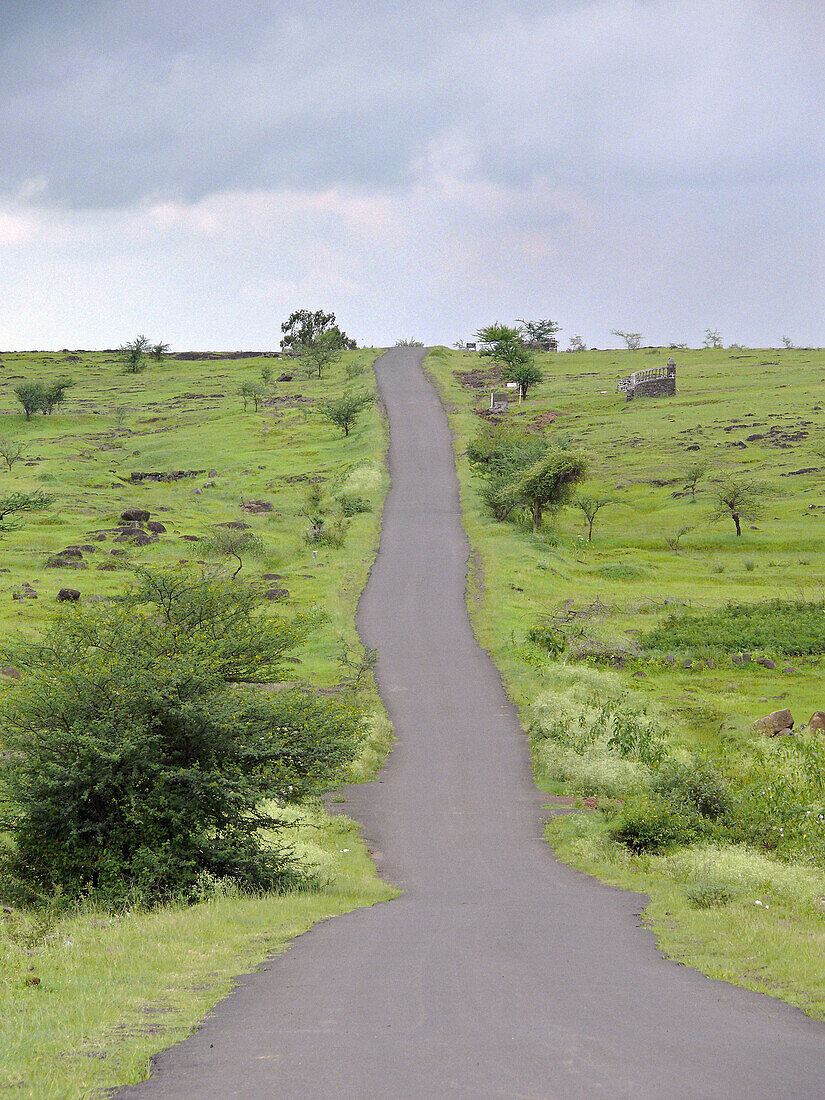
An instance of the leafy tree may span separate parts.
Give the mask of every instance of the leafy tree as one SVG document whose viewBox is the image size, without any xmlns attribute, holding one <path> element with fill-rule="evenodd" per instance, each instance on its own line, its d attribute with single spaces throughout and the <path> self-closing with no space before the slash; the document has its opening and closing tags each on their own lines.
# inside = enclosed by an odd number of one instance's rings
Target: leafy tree
<svg viewBox="0 0 825 1100">
<path fill-rule="evenodd" d="M 588 350 L 581 336 L 575 335 L 570 337 L 570 350 L 574 352 L 586 351 Z"/>
<path fill-rule="evenodd" d="M 239 394 L 243 397 L 244 409 L 246 411 L 250 402 L 252 403 L 256 413 L 266 396 L 266 391 L 262 385 L 253 381 L 245 381 L 239 388 Z"/>
<path fill-rule="evenodd" d="M 317 374 L 318 378 L 322 378 L 322 371 L 340 358 L 343 348 L 340 335 L 336 328 L 319 333 L 299 348 L 298 353 L 301 362 L 310 375 Z"/>
<path fill-rule="evenodd" d="M 702 345 L 707 348 L 722 348 L 722 342 L 720 334 L 718 330 L 712 330 L 708 327 L 705 331 L 705 337 Z"/>
<path fill-rule="evenodd" d="M 250 530 L 239 530 L 223 527 L 215 527 L 209 537 L 200 543 L 200 548 L 204 553 L 221 557 L 232 558 L 238 563 L 236 568 L 232 575 L 232 580 L 236 579 L 243 567 L 245 557 L 263 558 L 265 554 L 264 542 Z"/>
<path fill-rule="evenodd" d="M 592 541 L 592 533 L 595 520 L 598 512 L 606 506 L 615 503 L 612 499 L 595 497 L 583 495 L 579 495 L 575 499 L 574 503 L 580 508 L 588 524 L 588 542 Z"/>
<path fill-rule="evenodd" d="M 578 483 L 585 477 L 586 465 L 583 456 L 569 452 L 557 452 L 540 459 L 528 468 L 518 477 L 515 487 L 519 496 L 531 512 L 533 534 L 537 533 L 545 509 L 555 511 L 570 500 Z"/>
<path fill-rule="evenodd" d="M 555 335 L 561 330 L 561 326 L 556 322 L 550 319 L 545 319 L 534 321 L 529 321 L 522 319 L 517 319 L 518 324 L 522 326 L 520 330 L 527 343 L 538 345 L 551 342 L 555 339 Z"/>
<path fill-rule="evenodd" d="M 17 881 L 43 894 L 61 888 L 68 897 L 88 896 L 117 905 L 136 896 L 152 903 L 171 896 L 193 897 L 204 875 L 232 879 L 243 889 L 256 891 L 300 885 L 308 877 L 281 842 L 282 824 L 263 800 L 296 801 L 323 791 L 356 756 L 362 735 L 361 714 L 352 695 L 329 700 L 295 688 L 269 695 L 249 683 L 282 677 L 282 658 L 305 637 L 307 623 L 260 615 L 259 598 L 246 585 L 176 571 L 160 574 L 145 572 L 126 600 L 60 613 L 40 641 L 19 640 L 10 652 L 23 677 L 1 696 L 5 759 L 0 775 L 0 825 L 14 841 L 4 855 L 6 881 Z M 274 831 L 275 842 L 262 838 L 262 829 Z"/>
<path fill-rule="evenodd" d="M 617 329 L 610 333 L 624 340 L 628 350 L 638 350 L 641 346 L 642 334 L 638 332 L 627 332 Z"/>
<path fill-rule="evenodd" d="M 476 334 L 477 339 L 482 345 L 480 354 L 492 357 L 502 368 L 502 374 L 505 379 L 519 383 L 522 393 L 525 398 L 530 387 L 542 381 L 544 375 L 536 365 L 531 350 L 525 345 L 520 329 L 498 323 L 495 323 L 479 330 Z"/>
<path fill-rule="evenodd" d="M 21 525 L 11 517 L 21 515 L 28 512 L 44 510 L 52 505 L 54 498 L 50 495 L 38 490 L 30 493 L 15 491 L 0 498 L 0 532 L 8 532 L 16 529 Z"/>
<path fill-rule="evenodd" d="M 160 362 L 163 360 L 164 356 L 168 354 L 170 347 L 168 343 L 158 342 L 151 346 L 151 355 L 156 361 Z"/>
<path fill-rule="evenodd" d="M 467 457 L 475 471 L 485 479 L 481 496 L 494 518 L 500 521 L 508 519 L 521 504 L 516 485 L 517 475 L 546 455 L 551 446 L 550 442 L 539 433 L 527 433 L 521 428 L 511 424 L 485 426 L 480 435 L 470 442 L 467 448 Z"/>
<path fill-rule="evenodd" d="M 374 399 L 372 395 L 367 393 L 344 393 L 340 398 L 322 403 L 319 408 L 323 416 L 342 430 L 345 436 L 348 436 L 351 429 L 362 412 L 373 403 Z"/>
<path fill-rule="evenodd" d="M 25 446 L 21 441 L 10 438 L 0 438 L 0 456 L 6 465 L 10 473 L 14 464 L 25 456 Z"/>
<path fill-rule="evenodd" d="M 40 407 L 44 415 L 50 415 L 54 409 L 64 402 L 67 391 L 75 385 L 74 380 L 67 376 L 62 376 L 50 385 L 44 387 Z"/>
<path fill-rule="evenodd" d="M 356 344 L 336 325 L 335 313 L 325 313 L 321 310 L 313 312 L 305 309 L 293 312 L 281 326 L 282 334 L 281 349 L 288 354 L 299 355 L 304 346 L 312 343 L 317 336 L 327 332 L 335 334 L 334 338 L 340 348 L 346 350 L 355 350 Z"/>
<path fill-rule="evenodd" d="M 47 388 L 44 383 L 35 381 L 25 381 L 20 383 L 15 387 L 14 392 L 25 413 L 27 422 L 31 418 L 31 414 L 42 408 Z"/>
<path fill-rule="evenodd" d="M 122 345 L 118 352 L 124 365 L 124 370 L 128 373 L 140 373 L 146 368 L 146 358 L 151 350 L 149 339 L 144 335 L 139 335 L 133 340 Z"/>
<path fill-rule="evenodd" d="M 762 514 L 766 492 L 765 487 L 750 478 L 732 476 L 722 485 L 717 494 L 717 501 L 714 519 L 729 518 L 733 521 L 737 536 L 741 536 L 741 520 L 756 520 Z"/>
<path fill-rule="evenodd" d="M 685 473 L 683 487 L 685 491 L 691 491 L 692 500 L 695 500 L 695 496 L 699 483 L 705 476 L 708 470 L 708 460 L 700 459 L 690 465 Z"/>
</svg>

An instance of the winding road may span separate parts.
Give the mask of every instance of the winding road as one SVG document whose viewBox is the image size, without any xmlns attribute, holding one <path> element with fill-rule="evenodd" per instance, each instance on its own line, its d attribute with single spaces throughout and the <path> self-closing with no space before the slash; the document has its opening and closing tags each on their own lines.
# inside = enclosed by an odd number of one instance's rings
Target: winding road
<svg viewBox="0 0 825 1100">
<path fill-rule="evenodd" d="M 157 1057 L 150 1081 L 119 1092 L 119 1097 L 392 1100 L 588 1098 L 792 1098 L 825 1096 L 825 1028 L 779 1001 L 733 987 L 660 958 L 652 935 L 638 925 L 643 897 L 610 889 L 556 861 L 542 837 L 542 802 L 532 782 L 525 738 L 493 665 L 474 639 L 463 599 L 469 546 L 463 530 L 449 429 L 437 396 L 421 370 L 422 350 L 397 347 L 377 361 L 378 386 L 389 417 L 391 486 L 378 558 L 359 607 L 358 624 L 365 643 L 379 650 L 378 683 L 399 740 L 379 782 L 348 789 L 346 811 L 363 823 L 365 837 L 382 853 L 381 872 L 406 891 L 399 899 L 317 925 L 262 970 L 247 977 L 190 1038 Z"/>
</svg>

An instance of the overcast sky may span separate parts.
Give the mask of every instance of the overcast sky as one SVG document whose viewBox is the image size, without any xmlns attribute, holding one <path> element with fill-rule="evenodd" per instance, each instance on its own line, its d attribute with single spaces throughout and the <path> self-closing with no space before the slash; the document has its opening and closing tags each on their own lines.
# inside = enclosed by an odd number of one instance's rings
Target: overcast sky
<svg viewBox="0 0 825 1100">
<path fill-rule="evenodd" d="M 616 346 L 611 328 L 642 331 L 646 343 L 700 342 L 706 326 L 719 330 L 726 344 L 825 343 L 825 3 L 821 0 L 497 0 L 389 0 L 383 4 L 358 0 L 0 0 L 0 348 L 112 347 L 141 332 L 178 348 L 277 348 L 281 322 L 293 308 L 330 308 L 358 343 L 390 344 L 403 337 L 450 344 L 492 320 L 552 317 L 591 346 Z"/>
</svg>

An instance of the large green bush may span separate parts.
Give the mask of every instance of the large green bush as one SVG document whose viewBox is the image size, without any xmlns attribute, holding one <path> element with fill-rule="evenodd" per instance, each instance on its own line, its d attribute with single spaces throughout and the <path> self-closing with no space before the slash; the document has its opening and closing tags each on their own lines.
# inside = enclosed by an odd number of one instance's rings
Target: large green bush
<svg viewBox="0 0 825 1100">
<path fill-rule="evenodd" d="M 193 895 L 203 874 L 232 879 L 242 890 L 271 890 L 297 885 L 305 878 L 282 839 L 277 816 L 264 807 L 264 799 L 297 800 L 325 788 L 356 755 L 361 735 L 360 714 L 354 701 L 319 698 L 297 689 L 271 695 L 253 686 L 255 680 L 282 679 L 281 660 L 304 639 L 309 622 L 261 614 L 260 598 L 250 588 L 213 578 L 142 571 L 134 589 L 123 602 L 62 611 L 41 641 L 17 645 L 13 658 L 23 675 L 0 699 L 0 719 L 5 760 L 0 775 L 0 826 L 13 838 L 3 869 L 5 885 L 44 895 L 60 889 L 70 898 L 89 894 L 105 904 Z"/>
</svg>

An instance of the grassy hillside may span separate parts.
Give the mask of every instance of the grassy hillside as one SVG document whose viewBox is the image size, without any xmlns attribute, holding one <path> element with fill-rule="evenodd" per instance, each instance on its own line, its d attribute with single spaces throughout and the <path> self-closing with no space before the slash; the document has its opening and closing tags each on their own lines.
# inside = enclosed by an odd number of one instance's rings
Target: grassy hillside
<svg viewBox="0 0 825 1100">
<path fill-rule="evenodd" d="M 483 430 L 492 387 L 501 388 L 490 358 L 438 348 L 426 361 L 441 390 L 454 430 L 465 517 L 473 548 L 469 600 L 479 637 L 501 669 L 531 736 L 538 780 L 547 793 L 568 795 L 587 810 L 558 819 L 549 832 L 563 857 L 620 884 L 651 891 L 649 912 L 665 950 L 720 976 L 784 996 L 825 1017 L 825 996 L 814 960 L 825 941 L 822 742 L 806 734 L 770 740 L 751 732 L 751 722 L 768 712 L 790 707 L 798 727 L 825 704 L 822 679 L 825 632 L 821 627 L 825 549 L 823 394 L 825 352 L 800 350 L 673 351 L 678 367 L 678 395 L 629 401 L 615 389 L 618 378 L 667 362 L 668 350 L 541 355 L 545 379 L 522 405 L 511 404 L 503 419 L 585 452 L 590 471 L 581 493 L 611 501 L 596 515 L 591 542 L 582 510 L 568 505 L 534 537 L 527 522 L 495 522 L 479 497 L 482 482 L 466 459 L 467 442 Z M 650 812 L 649 802 L 662 809 L 656 786 L 661 761 L 694 769 L 698 754 L 730 788 L 736 829 L 701 822 L 692 843 L 665 843 L 635 852 L 612 838 L 618 821 Z M 744 521 L 738 538 L 731 518 L 714 519 L 717 494 L 731 475 L 757 481 L 764 495 L 761 516 Z M 738 628 L 706 616 L 732 601 L 748 605 Z M 698 460 L 708 463 L 695 495 L 685 486 L 686 471 Z M 556 661 L 540 643 L 543 635 L 564 644 L 564 657 Z M 696 623 L 666 624 L 670 615 Z"/>
<path fill-rule="evenodd" d="M 204 540 L 221 524 L 244 524 L 263 541 L 264 557 L 245 559 L 241 576 L 263 581 L 278 613 L 317 609 L 326 617 L 294 666 L 296 678 L 328 689 L 342 678 L 341 651 L 359 659 L 353 612 L 377 546 L 386 480 L 383 459 L 386 441 L 378 405 L 367 409 L 347 439 L 319 414 L 319 403 L 347 391 L 372 391 L 374 351 L 349 352 L 321 379 L 308 379 L 295 363 L 266 357 L 174 359 L 150 363 L 143 374 L 125 374 L 117 356 L 105 353 L 1 354 L 0 439 L 21 442 L 25 456 L 0 474 L 0 495 L 43 490 L 55 497 L 48 511 L 30 513 L 18 529 L 0 536 L 0 625 L 4 637 L 17 630 L 31 635 L 54 613 L 60 588 L 76 588 L 85 602 L 116 594 L 129 582 L 128 562 L 156 565 L 185 561 L 220 566 L 222 560 L 203 554 Z M 142 1078 L 150 1055 L 182 1037 L 230 987 L 233 980 L 317 920 L 392 896 L 392 889 L 379 881 L 354 824 L 311 806 L 294 814 L 293 843 L 329 885 L 296 896 L 252 898 L 221 894 L 190 907 L 167 906 L 150 913 L 81 912 L 31 917 L 7 910 L 0 935 L 0 996 L 5 1024 L 0 1033 L 0 1087 L 19 1097 L 85 1097 L 100 1089 Z M 28 423 L 12 392 L 22 380 L 51 381 L 67 373 L 75 380 L 65 403 L 47 417 L 36 412 Z M 370 741 L 351 778 L 369 777 L 387 749 L 392 731 L 373 691 Z M 140 508 L 165 527 L 153 542 L 137 546 L 120 514 Z M 238 390 L 244 381 L 260 381 L 262 369 L 272 374 L 261 410 L 245 409 Z M 343 539 L 342 546 L 305 540 L 314 518 Z M 343 516 L 342 493 L 372 509 Z M 133 479 L 132 474 L 181 474 L 169 480 Z M 296 372 L 292 382 L 274 382 L 283 371 Z"/>
</svg>

